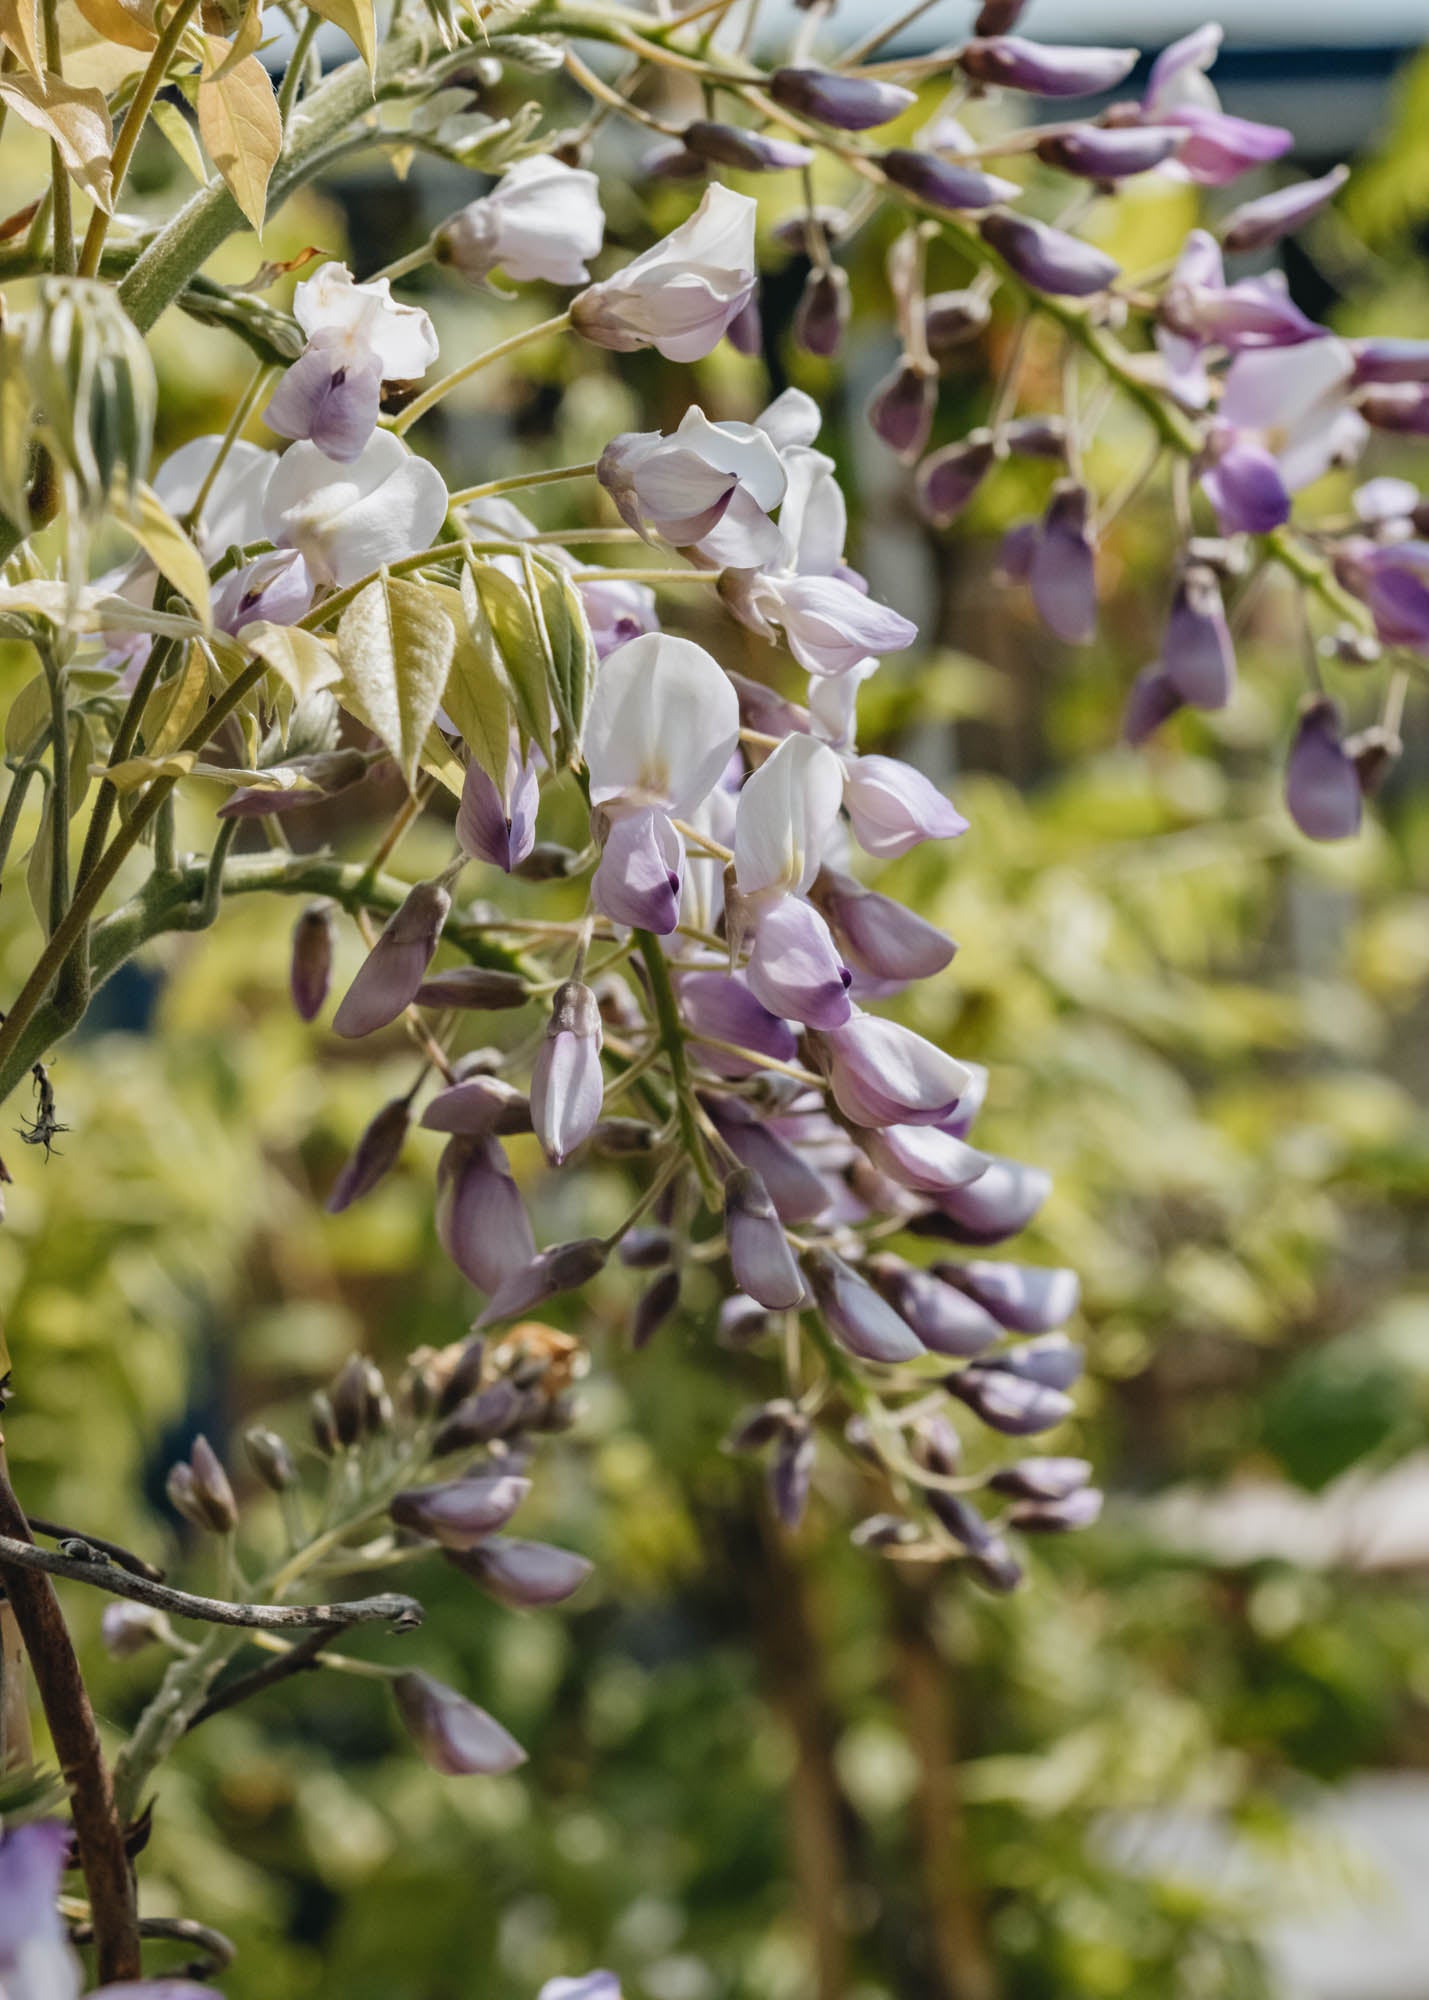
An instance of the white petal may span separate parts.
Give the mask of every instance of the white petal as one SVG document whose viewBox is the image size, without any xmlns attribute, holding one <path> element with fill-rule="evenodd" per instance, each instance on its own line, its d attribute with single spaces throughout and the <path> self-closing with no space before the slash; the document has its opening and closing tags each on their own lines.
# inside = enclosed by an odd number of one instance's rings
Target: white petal
<svg viewBox="0 0 1429 2000">
<path fill-rule="evenodd" d="M 813 882 L 838 819 L 843 787 L 843 769 L 834 751 L 807 735 L 790 735 L 747 780 L 739 796 L 735 826 L 735 865 L 738 888 L 747 897 L 774 892 L 802 893 Z"/>
<path fill-rule="evenodd" d="M 586 721 L 584 747 L 595 805 L 620 797 L 661 803 L 682 817 L 694 809 L 716 784 L 739 738 L 738 698 L 728 678 L 710 654 L 694 642 L 650 632 L 626 643 L 610 654 L 599 668 Z"/>
</svg>

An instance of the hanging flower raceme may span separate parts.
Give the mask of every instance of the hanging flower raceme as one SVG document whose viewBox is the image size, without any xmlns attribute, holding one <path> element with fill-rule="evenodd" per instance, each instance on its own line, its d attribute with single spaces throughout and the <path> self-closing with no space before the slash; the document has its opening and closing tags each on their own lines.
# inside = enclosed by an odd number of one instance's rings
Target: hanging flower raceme
<svg viewBox="0 0 1429 2000">
<path fill-rule="evenodd" d="M 416 385 L 439 354 L 435 331 L 425 310 L 392 301 L 387 278 L 358 285 L 345 265 L 330 263 L 295 288 L 293 311 L 308 340 L 304 353 L 285 373 L 264 413 L 269 428 L 286 438 L 309 440 L 331 459 L 345 464 L 358 458 L 377 425 L 384 385 Z"/>
</svg>

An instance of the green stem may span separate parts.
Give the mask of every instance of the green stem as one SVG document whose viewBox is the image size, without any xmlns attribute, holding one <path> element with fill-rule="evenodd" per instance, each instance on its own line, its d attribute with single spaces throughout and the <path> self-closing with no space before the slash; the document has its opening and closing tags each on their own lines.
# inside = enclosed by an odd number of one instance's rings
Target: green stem
<svg viewBox="0 0 1429 2000">
<path fill-rule="evenodd" d="M 566 331 L 572 321 L 568 311 L 510 336 L 446 375 L 416 398 L 395 421 L 392 428 L 401 436 L 454 388 L 477 372 L 540 339 Z"/>
<path fill-rule="evenodd" d="M 72 211 L 72 195 L 68 172 L 58 145 L 51 141 L 51 184 L 53 200 L 53 241 L 52 268 L 57 275 L 71 275 L 75 269 Z M 57 0 L 41 0 L 46 67 L 56 76 L 62 76 L 62 45 L 59 25 Z"/>
<path fill-rule="evenodd" d="M 561 481 L 594 475 L 598 469 L 596 461 L 583 464 L 558 467 L 534 472 L 517 474 L 489 481 L 452 493 L 449 497 L 449 504 L 454 507 L 475 500 Z"/>
<path fill-rule="evenodd" d="M 313 46 L 322 18 L 315 12 L 309 11 L 296 39 L 278 94 L 278 108 L 285 134 L 296 105 L 307 63 L 309 53 Z"/>
<path fill-rule="evenodd" d="M 70 747 L 63 668 L 45 652 L 42 657 L 51 700 L 52 779 L 49 806 L 51 818 L 51 876 L 49 888 L 49 928 L 52 935 L 62 921 L 69 898 Z"/>
<path fill-rule="evenodd" d="M 13 771 L 11 784 L 0 814 L 0 875 L 4 871 L 30 784 L 42 768 L 40 760 L 48 742 L 48 734 L 36 745 L 31 758 Z"/>
<path fill-rule="evenodd" d="M 164 28 L 135 89 L 115 141 L 111 160 L 112 202 L 116 205 L 141 133 L 156 98 L 165 81 L 168 68 L 200 0 L 180 0 Z M 79 274 L 86 277 L 96 276 L 112 215 L 96 205 L 91 216 L 79 261 Z"/>
<path fill-rule="evenodd" d="M 657 1023 L 669 1065 L 676 1096 L 676 1113 L 686 1154 L 697 1175 L 708 1207 L 718 1214 L 722 1200 L 708 1161 L 699 1123 L 698 1109 L 688 1068 L 684 1033 L 665 956 L 658 937 L 642 930 L 636 933 L 656 1012 Z"/>
<path fill-rule="evenodd" d="M 229 1657 L 243 1644 L 247 1635 L 243 1631 L 222 1628 L 211 1631 L 190 1656 L 172 1663 L 128 1741 L 115 1760 L 113 1770 L 115 1804 L 123 1825 L 135 1819 L 152 1773 L 182 1738 Z"/>
</svg>

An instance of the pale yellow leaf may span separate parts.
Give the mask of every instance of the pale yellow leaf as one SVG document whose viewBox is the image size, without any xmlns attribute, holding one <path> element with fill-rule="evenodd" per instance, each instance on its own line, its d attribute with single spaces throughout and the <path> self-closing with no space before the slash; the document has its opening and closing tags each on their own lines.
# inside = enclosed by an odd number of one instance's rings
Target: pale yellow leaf
<svg viewBox="0 0 1429 2000">
<path fill-rule="evenodd" d="M 135 503 L 124 517 L 124 525 L 167 580 L 185 597 L 206 630 L 212 624 L 208 571 L 198 550 L 165 508 L 151 487 L 141 484 Z"/>
<path fill-rule="evenodd" d="M 26 70 L 35 78 L 41 77 L 44 69 L 37 0 L 0 0 L 0 38 Z"/>
<path fill-rule="evenodd" d="M 300 627 L 283 627 L 264 621 L 255 621 L 242 628 L 238 636 L 241 644 L 275 671 L 299 701 L 318 691 L 335 685 L 342 677 L 342 669 L 329 647 L 315 634 Z"/>
<path fill-rule="evenodd" d="M 206 150 L 250 225 L 261 234 L 264 221 L 268 181 L 282 144 L 281 122 L 271 81 L 260 59 L 251 55 L 226 76 L 203 78 L 198 85 L 197 104 L 200 135 Z"/>
<path fill-rule="evenodd" d="M 376 29 L 374 0 L 311 0 L 313 11 L 342 30 L 354 44 L 370 73 L 374 70 L 376 47 Z"/>
<path fill-rule="evenodd" d="M 41 80 L 14 72 L 0 76 L 0 101 L 10 106 L 21 118 L 53 139 L 70 177 L 106 212 L 112 209 L 111 145 L 112 131 L 106 100 L 98 89 L 77 88 L 48 72 Z"/>
<path fill-rule="evenodd" d="M 146 52 L 154 47 L 158 39 L 153 20 L 153 9 L 147 0 L 74 0 L 78 11 L 102 39 Z"/>
<path fill-rule="evenodd" d="M 210 72 L 213 80 L 225 78 L 257 50 L 262 38 L 262 0 L 246 0 L 231 43 L 215 36 L 208 38 L 209 60 L 217 62 Z"/>
<path fill-rule="evenodd" d="M 131 758 L 113 766 L 91 765 L 91 775 L 107 779 L 121 793 L 132 791 L 158 777 L 184 777 L 192 772 L 196 759 L 196 752 L 170 753 L 162 758 L 143 756 Z"/>
<path fill-rule="evenodd" d="M 393 756 L 411 788 L 432 722 L 444 691 L 457 640 L 456 630 L 445 610 L 423 586 L 389 577 L 384 573 L 347 606 L 338 626 L 338 650 L 344 676 L 338 699 L 373 730 Z"/>
<path fill-rule="evenodd" d="M 161 759 L 178 750 L 207 710 L 211 693 L 211 670 L 202 648 L 196 644 L 188 647 L 181 670 L 157 687 L 144 712 L 143 736 L 149 756 Z"/>
</svg>

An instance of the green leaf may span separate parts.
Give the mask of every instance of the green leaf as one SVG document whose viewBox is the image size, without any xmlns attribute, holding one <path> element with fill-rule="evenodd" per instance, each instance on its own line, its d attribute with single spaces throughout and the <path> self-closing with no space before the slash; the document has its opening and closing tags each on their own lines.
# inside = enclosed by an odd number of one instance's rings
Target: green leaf
<svg viewBox="0 0 1429 2000">
<path fill-rule="evenodd" d="M 53 709 L 46 677 L 42 673 L 35 676 L 21 687 L 9 705 L 4 727 L 4 747 L 7 758 L 21 758 L 32 749 L 51 724 Z"/>
<path fill-rule="evenodd" d="M 457 641 L 456 629 L 445 609 L 426 587 L 384 574 L 365 588 L 343 613 L 338 628 L 338 654 L 344 676 L 338 699 L 375 732 L 392 754 L 411 789 L 430 727 L 444 692 Z"/>
<path fill-rule="evenodd" d="M 207 184 L 208 170 L 201 147 L 189 121 L 177 106 L 163 99 L 157 99 L 151 109 L 150 118 L 191 175 L 200 186 Z"/>
<path fill-rule="evenodd" d="M 160 759 L 179 749 L 189 732 L 206 711 L 211 693 L 211 669 L 202 648 L 195 644 L 188 648 L 180 670 L 156 687 L 146 707 L 143 722 L 143 738 L 150 756 Z"/>
<path fill-rule="evenodd" d="M 504 669 L 484 616 L 479 634 L 473 630 L 461 592 L 448 586 L 432 586 L 432 592 L 442 603 L 456 628 L 457 642 L 443 699 L 445 707 L 469 750 L 500 790 L 504 790 L 510 742 L 511 705 Z"/>
<path fill-rule="evenodd" d="M 312 0 L 312 11 L 342 30 L 355 45 L 370 74 L 375 70 L 376 32 L 374 0 Z"/>
<path fill-rule="evenodd" d="M 298 626 L 281 627 L 262 620 L 243 626 L 240 635 L 242 646 L 261 659 L 278 674 L 299 702 L 322 689 L 336 685 L 342 679 L 342 668 L 332 651 L 317 635 Z"/>
<path fill-rule="evenodd" d="M 530 592 L 493 563 L 473 559 L 463 578 L 463 601 L 476 644 L 500 661 L 519 727 L 525 739 L 535 742 L 549 760 L 553 755 L 553 719 L 551 699 L 551 674 L 545 629 L 538 621 Z"/>
</svg>

